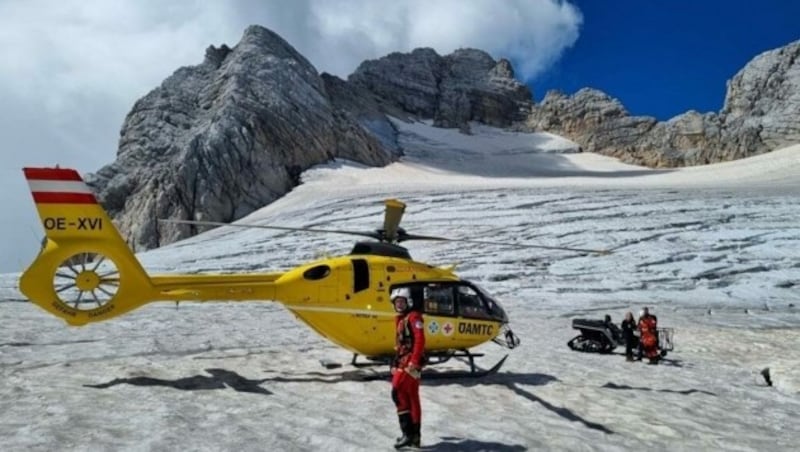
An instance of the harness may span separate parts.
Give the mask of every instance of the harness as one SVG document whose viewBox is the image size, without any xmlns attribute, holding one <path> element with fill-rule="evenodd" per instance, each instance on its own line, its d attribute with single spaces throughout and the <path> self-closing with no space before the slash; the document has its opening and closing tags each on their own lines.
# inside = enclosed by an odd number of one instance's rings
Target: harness
<svg viewBox="0 0 800 452">
<path fill-rule="evenodd" d="M 396 355 L 393 361 L 393 367 L 404 368 L 408 365 L 411 358 L 414 352 L 415 342 L 416 342 L 413 330 L 414 326 L 413 322 L 422 320 L 416 316 L 413 316 L 409 314 L 405 314 L 400 321 L 397 321 L 396 339 L 395 344 Z M 420 358 L 420 365 L 426 364 L 428 359 L 423 349 Z"/>
<path fill-rule="evenodd" d="M 397 355 L 396 359 L 400 361 L 412 352 L 414 344 L 414 337 L 409 324 L 409 315 L 404 315 L 403 319 L 399 322 L 396 334 L 396 345 Z"/>
</svg>

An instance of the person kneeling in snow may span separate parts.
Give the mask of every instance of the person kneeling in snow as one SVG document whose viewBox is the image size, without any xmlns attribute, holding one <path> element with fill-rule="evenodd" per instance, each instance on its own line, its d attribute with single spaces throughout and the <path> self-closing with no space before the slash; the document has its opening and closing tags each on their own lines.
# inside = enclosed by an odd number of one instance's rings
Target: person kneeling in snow
<svg viewBox="0 0 800 452">
<path fill-rule="evenodd" d="M 649 313 L 649 310 L 646 306 L 643 310 L 638 322 L 638 327 L 640 334 L 640 343 L 643 354 L 648 358 L 650 364 L 657 364 L 660 356 L 658 348 L 657 318 Z"/>
</svg>

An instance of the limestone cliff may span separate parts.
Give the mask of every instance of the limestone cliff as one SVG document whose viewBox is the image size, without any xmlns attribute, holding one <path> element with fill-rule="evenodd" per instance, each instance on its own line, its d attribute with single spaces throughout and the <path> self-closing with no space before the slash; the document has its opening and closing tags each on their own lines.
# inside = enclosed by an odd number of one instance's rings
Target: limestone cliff
<svg viewBox="0 0 800 452">
<path fill-rule="evenodd" d="M 240 218 L 282 196 L 297 184 L 300 173 L 310 167 L 337 157 L 346 158 L 370 165 L 385 165 L 397 156 L 362 127 L 346 112 L 334 106 L 316 69 L 301 55 L 279 36 L 261 27 L 253 26 L 246 30 L 240 42 L 234 47 L 209 48 L 201 65 L 180 68 L 157 88 L 135 103 L 122 127 L 117 160 L 89 177 L 89 181 L 131 245 L 138 249 L 155 247 L 193 234 L 195 230 L 191 226 L 156 223 L 159 218 L 199 219 L 228 222 Z"/>
<path fill-rule="evenodd" d="M 542 102 L 534 107 L 522 130 L 546 131 L 565 136 L 580 144 L 585 151 L 596 152 L 616 157 L 628 162 L 654 167 L 670 167 L 703 164 L 742 158 L 800 142 L 800 40 L 781 48 L 762 53 L 751 61 L 729 81 L 724 106 L 720 112 L 701 114 L 692 110 L 661 123 L 647 116 L 630 116 L 619 101 L 597 90 L 583 89 L 570 96 L 555 92 L 547 93 Z"/>
</svg>

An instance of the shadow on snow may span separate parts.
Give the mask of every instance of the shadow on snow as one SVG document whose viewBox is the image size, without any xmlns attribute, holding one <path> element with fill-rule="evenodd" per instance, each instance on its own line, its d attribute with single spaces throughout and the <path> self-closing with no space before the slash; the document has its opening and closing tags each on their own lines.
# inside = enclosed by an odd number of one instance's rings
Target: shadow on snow
<svg viewBox="0 0 800 452">
<path fill-rule="evenodd" d="M 589 421 L 576 414 L 568 408 L 556 406 L 534 394 L 524 389 L 519 385 L 536 386 L 544 385 L 559 380 L 555 377 L 550 375 L 537 373 L 523 373 L 503 372 L 476 379 L 466 378 L 439 379 L 426 381 L 423 374 L 422 385 L 426 387 L 434 387 L 452 385 L 467 387 L 495 385 L 505 387 L 522 397 L 528 400 L 539 404 L 548 410 L 571 422 L 577 422 L 588 428 L 610 434 L 615 433 L 602 424 Z M 313 372 L 297 376 L 278 376 L 266 379 L 263 381 L 282 382 L 299 382 L 332 383 L 359 381 L 364 378 L 364 373 L 359 371 L 348 371 L 337 374 L 332 374 L 321 372 Z M 480 450 L 465 448 L 459 442 L 457 448 L 441 450 Z M 386 372 L 386 381 L 389 382 L 389 374 Z"/>
<path fill-rule="evenodd" d="M 435 451 L 439 452 L 452 451 L 486 451 L 509 452 L 522 452 L 528 450 L 526 447 L 519 445 L 509 445 L 496 442 L 482 441 L 452 437 L 441 437 L 445 441 L 421 447 L 419 450 L 426 451 Z"/>
<path fill-rule="evenodd" d="M 650 391 L 688 395 L 695 393 L 699 393 L 713 396 L 717 396 L 717 394 L 712 392 L 698 389 L 675 390 L 673 389 L 655 389 L 647 387 L 634 387 L 626 385 L 620 385 L 610 382 L 609 382 L 600 387 L 605 388 L 619 390 L 627 390 Z"/>
<path fill-rule="evenodd" d="M 520 385 L 535 386 L 543 385 L 559 380 L 555 377 L 547 374 L 531 373 L 521 373 L 505 372 L 488 376 L 484 378 L 473 380 L 459 380 L 450 382 L 464 386 L 491 385 L 497 385 L 506 387 L 518 395 L 528 400 L 538 404 L 550 411 L 571 422 L 577 422 L 590 429 L 601 431 L 608 434 L 613 434 L 614 432 L 605 426 L 601 424 L 587 420 L 578 415 L 568 408 L 556 406 L 533 393 L 521 387 Z M 430 382 L 424 382 L 423 384 L 429 386 L 437 386 L 441 384 L 447 384 L 445 380 L 438 380 Z"/>
<path fill-rule="evenodd" d="M 141 376 L 139 377 L 117 378 L 108 382 L 94 385 L 82 385 L 91 388 L 103 389 L 122 384 L 128 384 L 138 386 L 163 386 L 181 390 L 207 390 L 231 388 L 237 391 L 267 395 L 273 394 L 272 392 L 259 386 L 265 379 L 254 380 L 248 379 L 234 372 L 222 369 L 213 368 L 204 370 L 212 376 L 197 375 L 172 380 Z"/>
<path fill-rule="evenodd" d="M 138 386 L 162 386 L 182 390 L 207 390 L 231 388 L 237 391 L 269 395 L 273 393 L 259 385 L 266 382 L 289 383 L 318 383 L 333 384 L 345 382 L 363 381 L 364 373 L 359 371 L 351 371 L 335 374 L 316 372 L 307 373 L 302 376 L 281 376 L 259 379 L 248 379 L 232 371 L 214 368 L 205 370 L 210 376 L 198 375 L 170 380 L 143 376 L 123 378 L 117 378 L 105 383 L 83 385 L 92 388 L 103 389 L 122 384 L 128 384 Z M 538 386 L 559 380 L 551 375 L 535 373 L 501 373 L 478 379 L 455 379 L 423 381 L 424 386 L 458 385 L 468 387 L 487 385 L 497 385 L 506 387 L 518 395 L 543 407 L 569 421 L 579 423 L 588 428 L 610 434 L 615 432 L 601 424 L 589 421 L 576 414 L 568 408 L 556 406 L 521 387 L 519 385 Z M 480 450 L 485 444 L 469 440 L 453 443 L 441 443 L 436 450 Z M 525 450 L 510 446 L 492 444 L 491 450 Z M 611 389 L 630 389 L 615 386 Z"/>
</svg>

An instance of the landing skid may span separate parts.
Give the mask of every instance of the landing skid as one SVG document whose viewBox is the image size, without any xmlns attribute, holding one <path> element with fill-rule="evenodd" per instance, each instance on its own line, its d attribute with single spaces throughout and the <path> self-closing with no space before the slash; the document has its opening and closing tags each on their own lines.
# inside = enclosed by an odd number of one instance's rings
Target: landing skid
<svg viewBox="0 0 800 452">
<path fill-rule="evenodd" d="M 423 369 L 422 380 L 440 380 L 466 378 L 482 378 L 497 373 L 501 368 L 509 355 L 506 355 L 495 364 L 495 365 L 488 369 L 480 369 L 475 366 L 473 360 L 470 360 L 470 370 L 457 370 L 439 371 L 428 368 Z M 373 373 L 365 374 L 359 378 L 364 381 L 385 380 L 391 378 L 390 372 L 375 372 Z M 479 355 L 471 354 L 474 357 Z"/>
<path fill-rule="evenodd" d="M 488 369 L 481 369 L 475 370 L 474 366 L 471 371 L 439 371 L 423 372 L 423 380 L 436 380 L 460 378 L 480 378 L 495 374 L 500 370 L 508 356 L 507 354 L 501 359 L 495 365 Z"/>
<path fill-rule="evenodd" d="M 475 358 L 483 357 L 484 353 L 473 353 L 466 349 L 461 349 L 457 350 L 450 350 L 442 352 L 435 352 L 427 355 L 426 367 L 428 367 L 444 363 L 453 358 L 466 358 L 469 364 L 471 373 L 475 373 L 479 370 L 475 364 Z M 395 357 L 389 356 L 365 357 L 369 361 L 363 362 L 358 361 L 359 354 L 354 354 L 351 361 L 351 365 L 358 368 L 386 365 L 390 365 Z"/>
</svg>

